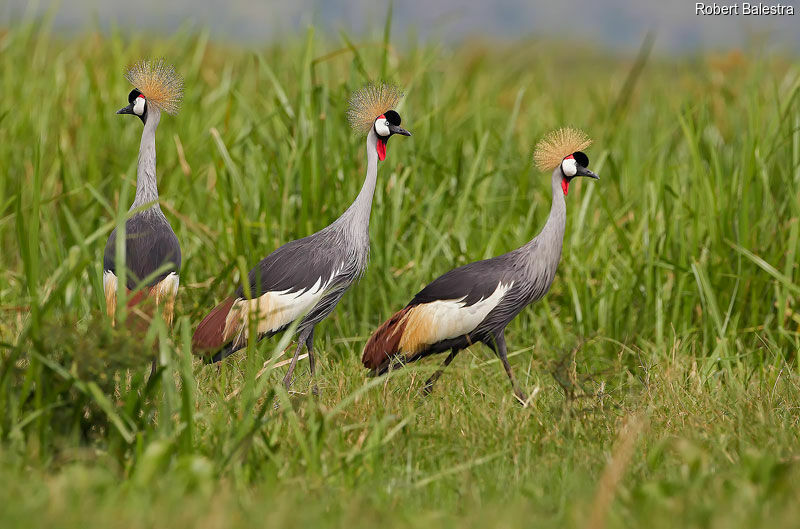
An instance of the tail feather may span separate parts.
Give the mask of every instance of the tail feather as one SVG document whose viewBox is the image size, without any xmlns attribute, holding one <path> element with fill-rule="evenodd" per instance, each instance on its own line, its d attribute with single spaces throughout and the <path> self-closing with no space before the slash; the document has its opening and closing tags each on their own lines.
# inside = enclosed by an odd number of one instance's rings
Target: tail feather
<svg viewBox="0 0 800 529">
<path fill-rule="evenodd" d="M 131 290 L 127 290 L 129 297 L 126 305 L 128 309 L 135 307 L 147 299 L 150 293 L 148 290 L 141 290 L 137 291 L 131 295 L 132 291 Z"/>
<path fill-rule="evenodd" d="M 235 299 L 230 297 L 215 307 L 200 323 L 194 333 L 192 340 L 192 350 L 194 354 L 205 356 L 209 353 L 215 353 L 221 350 L 226 344 L 226 338 L 224 335 L 227 317 L 234 303 Z"/>
<path fill-rule="evenodd" d="M 145 334 L 149 329 L 155 315 L 156 307 L 158 304 L 155 297 L 152 293 L 151 289 L 146 289 L 135 291 L 127 289 L 128 298 L 126 304 L 128 314 L 124 326 L 132 332 Z M 171 313 L 167 314 L 164 305 L 161 305 L 162 309 L 162 316 L 168 327 L 171 325 L 172 317 Z M 116 296 L 114 296 L 114 306 L 116 306 Z M 115 326 L 117 321 L 113 320 Z M 114 318 L 113 314 L 110 315 Z"/>
<path fill-rule="evenodd" d="M 229 342 L 220 350 L 213 355 L 212 356 L 208 356 L 203 359 L 205 364 L 212 364 L 220 362 L 232 354 L 237 350 L 234 346 L 234 342 Z"/>
<path fill-rule="evenodd" d="M 387 370 L 392 360 L 399 352 L 399 345 L 402 338 L 405 326 L 405 322 L 404 317 L 411 307 L 407 307 L 393 315 L 390 319 L 383 323 L 372 335 L 365 346 L 362 358 L 362 364 L 376 374 L 382 374 Z"/>
</svg>

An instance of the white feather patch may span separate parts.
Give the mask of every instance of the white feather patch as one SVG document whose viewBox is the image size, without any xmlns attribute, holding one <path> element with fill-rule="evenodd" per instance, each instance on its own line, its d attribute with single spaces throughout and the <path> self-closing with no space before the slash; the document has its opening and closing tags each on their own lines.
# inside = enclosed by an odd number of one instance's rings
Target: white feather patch
<svg viewBox="0 0 800 529">
<path fill-rule="evenodd" d="M 449 300 L 439 300 L 413 307 L 403 319 L 403 336 L 399 343 L 399 350 L 408 353 L 415 353 L 428 346 L 443 340 L 454 338 L 467 334 L 473 331 L 499 303 L 508 290 L 513 286 L 512 282 L 507 284 L 500 283 L 491 295 L 469 306 L 465 306 L 464 298 Z"/>
<path fill-rule="evenodd" d="M 155 297 L 156 306 L 162 306 L 162 314 L 167 325 L 171 325 L 173 319 L 175 298 L 176 298 L 179 286 L 179 275 L 172 271 L 160 282 L 151 289 L 151 296 Z"/>
<path fill-rule="evenodd" d="M 109 271 L 104 271 L 103 276 L 103 285 L 106 303 L 106 308 L 108 316 L 113 318 L 115 314 L 116 310 L 117 280 L 117 278 L 113 272 Z"/>
<path fill-rule="evenodd" d="M 336 277 L 341 270 L 341 265 L 327 282 L 323 283 L 321 277 L 310 289 L 298 292 L 289 290 L 268 292 L 253 300 L 240 299 L 235 302 L 227 316 L 223 335 L 226 341 L 233 339 L 235 346 L 243 345 L 248 338 L 250 318 L 255 318 L 257 322 L 257 330 L 258 334 L 274 332 L 288 325 L 314 308 L 325 295 Z"/>
</svg>

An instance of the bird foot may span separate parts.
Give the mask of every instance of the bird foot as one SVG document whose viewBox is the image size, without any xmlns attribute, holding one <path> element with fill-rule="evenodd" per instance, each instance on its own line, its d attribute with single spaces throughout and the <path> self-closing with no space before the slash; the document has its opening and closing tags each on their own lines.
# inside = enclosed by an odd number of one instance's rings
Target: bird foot
<svg viewBox="0 0 800 529">
<path fill-rule="evenodd" d="M 157 358 L 153 358 L 151 362 L 150 377 L 151 378 L 156 374 L 158 367 L 158 360 Z"/>
<path fill-rule="evenodd" d="M 519 389 L 515 388 L 514 391 L 515 396 L 519 402 L 523 407 L 527 407 L 528 403 L 528 397 L 524 392 Z"/>
</svg>

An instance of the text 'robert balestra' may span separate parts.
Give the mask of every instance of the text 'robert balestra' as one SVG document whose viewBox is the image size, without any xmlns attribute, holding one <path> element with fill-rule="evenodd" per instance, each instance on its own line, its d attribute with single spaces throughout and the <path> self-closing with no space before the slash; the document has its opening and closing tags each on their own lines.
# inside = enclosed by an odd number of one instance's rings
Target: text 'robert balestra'
<svg viewBox="0 0 800 529">
<path fill-rule="evenodd" d="M 731 16 L 742 15 L 763 15 L 767 16 L 782 15 L 794 15 L 794 6 L 790 5 L 780 4 L 751 3 L 719 4 L 715 3 L 710 4 L 702 3 L 696 3 L 695 6 L 696 15 L 716 15 Z"/>
</svg>

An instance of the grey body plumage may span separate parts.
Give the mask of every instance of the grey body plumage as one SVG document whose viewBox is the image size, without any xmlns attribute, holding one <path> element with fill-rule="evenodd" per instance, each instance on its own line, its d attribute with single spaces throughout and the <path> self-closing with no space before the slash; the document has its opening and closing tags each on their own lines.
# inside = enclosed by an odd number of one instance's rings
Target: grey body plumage
<svg viewBox="0 0 800 529">
<path fill-rule="evenodd" d="M 126 241 L 126 266 L 127 272 L 126 285 L 129 290 L 146 287 L 151 287 L 159 283 L 172 273 L 179 274 L 181 265 L 181 254 L 179 241 L 161 210 L 149 209 L 130 217 L 125 223 Z M 104 271 L 118 275 L 116 263 L 116 229 L 114 229 L 107 240 L 104 253 Z"/>
</svg>

